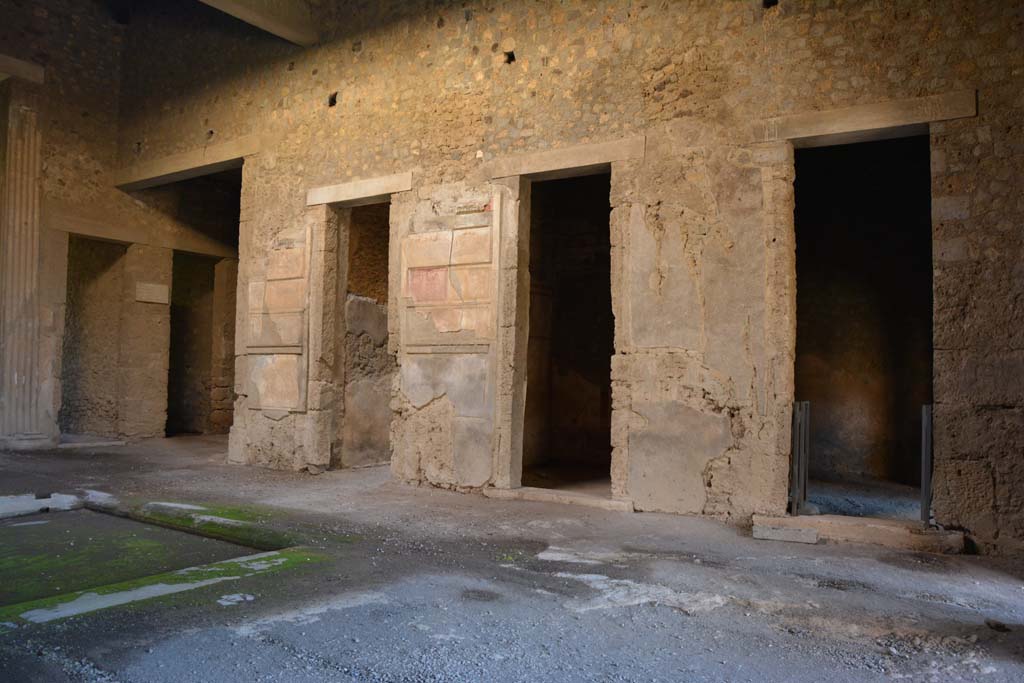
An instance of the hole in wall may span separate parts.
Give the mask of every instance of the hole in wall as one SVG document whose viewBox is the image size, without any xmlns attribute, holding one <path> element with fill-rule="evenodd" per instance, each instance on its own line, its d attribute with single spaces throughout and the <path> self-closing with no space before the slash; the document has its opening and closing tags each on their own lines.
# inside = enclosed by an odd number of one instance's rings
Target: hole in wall
<svg viewBox="0 0 1024 683">
<path fill-rule="evenodd" d="M 215 135 L 215 131 L 211 129 L 206 132 L 206 140 L 208 141 L 212 140 Z"/>
<path fill-rule="evenodd" d="M 764 9 L 769 9 L 774 7 L 778 5 L 779 0 L 763 0 L 762 5 Z"/>
<path fill-rule="evenodd" d="M 328 107 L 335 107 L 337 103 L 338 92 L 332 92 L 328 98 Z"/>
<path fill-rule="evenodd" d="M 507 51 L 503 53 L 504 55 L 504 64 L 511 64 L 516 61 L 516 57 L 514 51 Z"/>
</svg>

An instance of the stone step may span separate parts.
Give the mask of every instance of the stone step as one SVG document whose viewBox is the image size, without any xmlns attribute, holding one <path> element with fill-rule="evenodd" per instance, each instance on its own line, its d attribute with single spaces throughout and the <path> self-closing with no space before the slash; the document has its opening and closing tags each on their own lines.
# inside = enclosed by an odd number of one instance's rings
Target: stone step
<svg viewBox="0 0 1024 683">
<path fill-rule="evenodd" d="M 629 512 L 634 512 L 632 501 L 615 499 L 578 492 L 532 487 L 522 487 L 513 489 L 484 488 L 482 493 L 489 498 L 505 500 L 520 500 L 536 502 L 547 502 L 585 506 L 614 511 Z"/>
<path fill-rule="evenodd" d="M 832 515 L 794 516 L 782 516 L 778 517 L 753 515 L 753 537 L 759 539 L 811 543 L 822 541 L 849 543 L 863 543 L 918 551 L 940 553 L 961 553 L 964 549 L 964 534 L 959 531 L 926 528 L 919 522 L 912 521 Z"/>
</svg>

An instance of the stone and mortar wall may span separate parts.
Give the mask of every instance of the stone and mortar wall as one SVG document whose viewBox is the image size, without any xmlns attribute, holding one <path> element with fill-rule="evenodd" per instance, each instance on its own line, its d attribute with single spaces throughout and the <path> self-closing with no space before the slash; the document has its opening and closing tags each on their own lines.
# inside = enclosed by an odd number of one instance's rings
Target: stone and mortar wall
<svg viewBox="0 0 1024 683">
<path fill-rule="evenodd" d="M 162 436 L 166 401 L 167 303 L 135 302 L 136 285 L 170 285 L 170 249 L 159 245 L 178 242 L 201 247 L 211 240 L 185 217 L 172 214 L 144 193 L 128 194 L 114 188 L 110 175 L 123 166 L 118 151 L 123 52 L 126 27 L 116 22 L 106 4 L 79 0 L 16 0 L 0 4 L 0 53 L 44 66 L 45 82 L 37 87 L 42 148 L 39 307 L 39 401 L 56 438 L 62 397 L 62 368 L 67 277 L 68 233 L 98 236 L 96 232 L 115 231 L 118 241 L 133 242 L 126 258 L 124 289 L 118 296 L 123 322 L 120 353 L 130 365 L 115 371 L 119 382 L 118 423 L 114 432 L 127 437 Z"/>
<path fill-rule="evenodd" d="M 234 390 L 236 304 L 237 275 L 238 265 L 237 259 L 221 259 L 214 265 L 213 315 L 210 386 L 210 412 L 206 430 L 210 433 L 228 433 L 233 421 L 235 395 Z"/>
<path fill-rule="evenodd" d="M 460 204 L 500 192 L 516 203 L 516 188 L 486 181 L 481 163 L 510 154 L 646 134 L 646 158 L 612 165 L 612 259 L 617 354 L 613 362 L 613 478 L 616 494 L 634 499 L 638 507 L 746 518 L 749 513 L 784 511 L 795 332 L 791 151 L 786 144 L 756 145 L 762 120 L 769 117 L 976 88 L 980 116 L 931 126 L 935 257 L 936 510 L 940 521 L 964 527 L 986 542 L 1023 537 L 1020 456 L 1024 424 L 1021 376 L 1021 205 L 1014 192 L 1022 183 L 1021 2 L 866 2 L 785 0 L 769 11 L 755 1 L 630 4 L 625 2 L 533 3 L 510 1 L 466 4 L 377 2 L 351 7 L 317 6 L 323 44 L 307 51 L 288 45 L 199 6 L 144 6 L 132 21 L 119 151 L 125 163 L 167 155 L 245 134 L 265 134 L 265 147 L 244 168 L 239 309 L 264 255 L 282 233 L 331 222 L 303 204 L 307 188 L 412 170 L 416 185 L 392 206 L 392 240 L 430 229 L 429 220 L 458 214 Z M 392 349 L 402 353 L 394 466 L 401 477 L 469 488 L 509 480 L 508 465 L 483 461 L 479 453 L 514 437 L 507 418 L 471 414 L 514 391 L 503 350 L 514 330 L 497 328 L 492 339 L 460 327 L 454 335 L 496 343 L 440 355 L 409 353 L 394 251 L 388 325 Z M 326 461 L 309 429 L 330 410 L 256 411 L 241 388 L 232 454 L 237 460 L 293 468 Z M 324 387 L 324 349 L 308 349 L 310 397 Z M 238 377 L 265 356 L 250 357 L 240 334 Z M 506 297 L 494 305 L 516 308 Z"/>
<path fill-rule="evenodd" d="M 59 420 L 60 433 L 114 436 L 118 434 L 118 372 L 121 329 L 121 295 L 123 288 L 125 246 L 117 244 L 72 237 L 68 244 L 67 308 L 63 349 L 63 389 Z"/>
</svg>

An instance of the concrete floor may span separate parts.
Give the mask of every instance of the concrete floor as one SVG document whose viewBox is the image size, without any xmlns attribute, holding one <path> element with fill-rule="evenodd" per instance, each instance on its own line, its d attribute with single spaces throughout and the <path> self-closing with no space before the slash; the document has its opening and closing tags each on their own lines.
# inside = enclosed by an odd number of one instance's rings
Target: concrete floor
<svg viewBox="0 0 1024 683">
<path fill-rule="evenodd" d="M 1024 569 L 1018 558 L 934 556 L 866 546 L 804 545 L 752 540 L 740 530 L 703 519 L 653 514 L 630 514 L 544 503 L 510 502 L 392 483 L 386 468 L 307 475 L 226 466 L 223 439 L 181 437 L 116 448 L 0 455 L 0 494 L 97 489 L 119 496 L 211 504 L 256 504 L 273 507 L 276 520 L 302 534 L 329 558 L 303 572 L 238 579 L 229 590 L 215 584 L 172 599 L 155 599 L 51 623 L 22 627 L 0 635 L 0 669 L 10 681 L 685 681 L 1024 681 Z M 244 600 L 223 600 L 225 593 L 245 595 Z"/>
</svg>

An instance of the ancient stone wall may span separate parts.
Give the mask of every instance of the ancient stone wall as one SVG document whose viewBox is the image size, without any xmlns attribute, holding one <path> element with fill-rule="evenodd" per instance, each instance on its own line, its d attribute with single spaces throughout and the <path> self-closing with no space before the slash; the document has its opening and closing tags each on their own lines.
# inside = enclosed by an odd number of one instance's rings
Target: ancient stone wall
<svg viewBox="0 0 1024 683">
<path fill-rule="evenodd" d="M 509 0 L 489 4 L 383 2 L 317 7 L 322 44 L 307 50 L 288 45 L 201 5 L 150 4 L 133 16 L 125 69 L 120 155 L 123 162 L 152 159 L 253 133 L 263 136 L 264 149 L 244 166 L 239 281 L 242 298 L 266 277 L 265 257 L 308 233 L 313 265 L 320 241 L 330 251 L 329 217 L 304 205 L 308 188 L 412 170 L 413 190 L 393 198 L 389 344 L 401 361 L 393 466 L 401 478 L 464 488 L 512 481 L 515 467 L 495 456 L 517 439 L 506 398 L 518 391 L 509 364 L 516 334 L 515 259 L 492 264 L 499 276 L 472 305 L 445 290 L 459 264 L 438 256 L 433 247 L 458 235 L 457 216 L 485 209 L 498 194 L 514 209 L 511 220 L 494 222 L 494 243 L 516 237 L 519 185 L 489 180 L 485 165 L 509 155 L 645 135 L 643 158 L 612 162 L 612 288 L 617 352 L 613 362 L 613 491 L 644 509 L 714 514 L 744 520 L 751 513 L 784 511 L 795 340 L 792 151 L 786 142 L 760 144 L 766 118 L 971 89 L 978 90 L 978 117 L 931 125 L 935 256 L 936 513 L 940 521 L 967 528 L 985 542 L 1024 537 L 1020 458 L 1024 399 L 1019 392 L 1022 357 L 1020 204 L 1013 194 L 1022 176 L 1021 3 L 786 1 L 767 11 L 756 1 L 629 4 L 625 2 L 531 3 Z M 292 405 L 266 407 L 253 398 L 267 387 L 239 380 L 233 459 L 293 468 L 326 463 L 319 424 L 335 411 L 324 351 L 302 339 L 295 354 L 251 353 L 248 330 L 239 340 L 239 378 L 291 378 Z M 304 280 L 304 312 L 322 311 L 323 281 Z M 252 302 L 239 299 L 239 330 L 247 329 Z"/>
<path fill-rule="evenodd" d="M 235 398 L 234 390 L 236 302 L 237 276 L 238 263 L 236 259 L 222 259 L 214 265 L 214 288 L 213 292 L 212 337 L 210 392 L 210 412 L 207 430 L 211 433 L 227 433 L 233 423 L 234 403 Z"/>
<path fill-rule="evenodd" d="M 118 152 L 124 37 L 127 29 L 114 15 L 111 4 L 68 0 L 0 3 L 0 53 L 44 66 L 44 83 L 36 87 L 41 140 L 39 291 L 38 296 L 39 341 L 38 347 L 39 403 L 56 433 L 62 392 L 62 360 L 75 350 L 63 350 L 69 233 L 132 244 L 126 258 L 123 286 L 116 299 L 125 325 L 119 352 L 129 365 L 115 371 L 118 383 L 118 425 L 113 432 L 135 437 L 162 435 L 166 400 L 167 304 L 160 288 L 170 284 L 170 245 L 183 244 L 199 252 L 217 244 L 225 254 L 233 251 L 230 235 L 223 246 L 190 222 L 191 215 L 164 211 L 167 207 L 144 193 L 128 194 L 113 187 L 112 173 L 125 165 Z M 140 285 L 144 302 L 136 299 Z M 235 235 L 233 219 L 227 227 Z"/>
<path fill-rule="evenodd" d="M 59 420 L 60 431 L 66 434 L 112 436 L 118 435 L 118 373 L 121 330 L 121 294 L 123 287 L 125 247 L 118 244 L 73 237 L 68 243 L 67 302 L 62 364 L 63 370 L 63 389 Z"/>
</svg>

